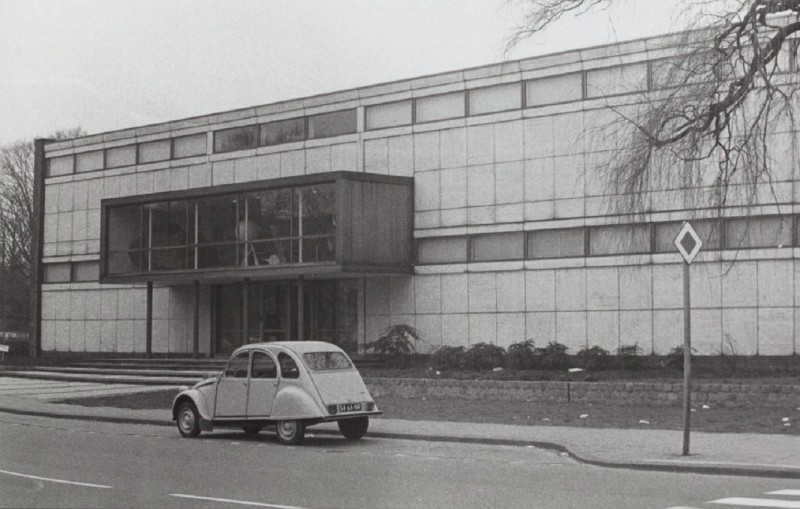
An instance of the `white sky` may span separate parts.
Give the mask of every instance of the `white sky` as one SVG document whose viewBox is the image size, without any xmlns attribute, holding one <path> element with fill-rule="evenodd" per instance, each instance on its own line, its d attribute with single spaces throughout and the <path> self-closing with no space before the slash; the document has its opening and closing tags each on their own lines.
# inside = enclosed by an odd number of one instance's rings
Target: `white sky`
<svg viewBox="0 0 800 509">
<path fill-rule="evenodd" d="M 267 0 L 0 0 L 0 144 L 47 134 L 57 129 L 82 126 L 89 134 L 187 117 L 502 61 L 504 39 L 521 15 L 508 0 L 327 0 L 289 1 Z M 673 29 L 673 0 L 621 0 L 619 8 L 576 19 L 566 19 L 506 57 L 513 59 L 665 33 Z"/>
</svg>

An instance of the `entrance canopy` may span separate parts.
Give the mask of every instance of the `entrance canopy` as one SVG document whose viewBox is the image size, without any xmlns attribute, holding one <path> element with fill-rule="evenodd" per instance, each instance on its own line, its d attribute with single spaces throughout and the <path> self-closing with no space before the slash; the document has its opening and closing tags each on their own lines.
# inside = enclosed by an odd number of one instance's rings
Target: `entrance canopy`
<svg viewBox="0 0 800 509">
<path fill-rule="evenodd" d="M 407 274 L 412 272 L 413 242 L 413 178 L 349 172 L 334 172 L 324 174 L 276 179 L 103 200 L 101 206 L 101 283 L 168 282 L 254 279 L 274 279 L 307 275 L 340 277 L 358 274 Z"/>
</svg>

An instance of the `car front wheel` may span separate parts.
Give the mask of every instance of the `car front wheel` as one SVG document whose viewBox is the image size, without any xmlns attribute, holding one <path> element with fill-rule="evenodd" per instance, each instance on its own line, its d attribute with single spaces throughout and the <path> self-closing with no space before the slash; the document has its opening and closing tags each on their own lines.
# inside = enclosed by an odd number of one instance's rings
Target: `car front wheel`
<svg viewBox="0 0 800 509">
<path fill-rule="evenodd" d="M 344 437 L 350 440 L 357 440 L 361 438 L 366 434 L 369 424 L 369 418 L 365 416 L 356 418 L 339 420 L 338 425 L 340 431 Z"/>
<path fill-rule="evenodd" d="M 288 420 L 284 421 L 279 421 L 276 425 L 277 436 L 280 443 L 287 445 L 296 445 L 302 441 L 305 431 L 305 426 L 302 422 L 295 420 Z"/>
<path fill-rule="evenodd" d="M 181 435 L 185 437 L 197 437 L 200 433 L 200 419 L 195 405 L 191 402 L 185 401 L 179 407 L 177 415 L 177 426 Z"/>
</svg>

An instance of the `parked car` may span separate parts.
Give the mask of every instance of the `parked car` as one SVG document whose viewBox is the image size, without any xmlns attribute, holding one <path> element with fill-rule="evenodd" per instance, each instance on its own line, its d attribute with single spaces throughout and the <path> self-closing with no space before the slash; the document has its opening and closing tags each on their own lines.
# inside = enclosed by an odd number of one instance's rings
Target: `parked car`
<svg viewBox="0 0 800 509">
<path fill-rule="evenodd" d="M 381 414 L 351 360 L 342 349 L 330 343 L 315 341 L 250 343 L 235 350 L 223 371 L 180 392 L 174 400 L 171 415 L 183 437 L 196 437 L 203 431 L 212 431 L 216 428 L 239 427 L 247 434 L 258 434 L 265 426 L 275 426 L 278 439 L 283 444 L 295 445 L 302 441 L 307 427 L 323 422 L 335 421 L 345 438 L 355 440 L 365 436 L 369 423 L 369 416 Z"/>
</svg>

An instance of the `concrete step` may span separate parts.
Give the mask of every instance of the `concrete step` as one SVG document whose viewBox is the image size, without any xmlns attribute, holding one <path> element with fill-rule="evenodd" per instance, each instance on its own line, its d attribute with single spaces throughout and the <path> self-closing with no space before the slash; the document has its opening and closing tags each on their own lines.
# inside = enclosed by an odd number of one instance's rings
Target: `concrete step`
<svg viewBox="0 0 800 509">
<path fill-rule="evenodd" d="M 42 380 L 55 380 L 75 382 L 86 382 L 116 384 L 160 385 L 179 386 L 185 385 L 189 386 L 201 380 L 204 377 L 180 376 L 141 376 L 114 374 L 94 374 L 59 372 L 53 371 L 43 371 L 35 369 L 33 370 L 4 370 L 0 371 L 0 376 L 35 379 Z"/>
<path fill-rule="evenodd" d="M 132 369 L 128 369 L 123 367 L 105 368 L 85 367 L 49 367 L 39 366 L 28 369 L 33 371 L 53 373 L 97 375 L 115 375 L 145 377 L 154 377 L 204 378 L 215 375 L 220 370 L 208 369 L 197 370 L 195 369 L 180 369 L 176 375 L 176 370 L 172 369 L 149 369 L 144 367 Z"/>
</svg>

